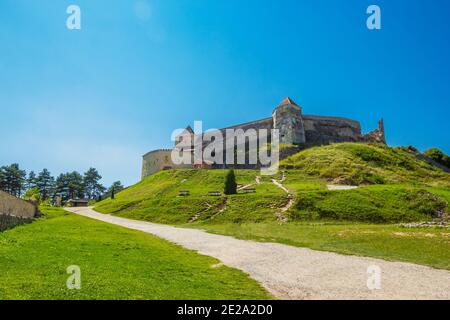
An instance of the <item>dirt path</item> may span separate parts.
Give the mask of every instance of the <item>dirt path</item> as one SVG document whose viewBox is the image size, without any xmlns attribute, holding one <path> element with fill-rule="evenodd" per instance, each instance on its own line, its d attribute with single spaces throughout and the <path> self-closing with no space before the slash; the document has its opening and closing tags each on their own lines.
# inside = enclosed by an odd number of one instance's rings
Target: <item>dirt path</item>
<svg viewBox="0 0 450 320">
<path fill-rule="evenodd" d="M 211 234 L 201 230 L 181 228 L 126 219 L 98 213 L 89 208 L 73 208 L 69 210 L 83 216 L 152 234 L 187 248 L 218 259 L 228 266 L 242 270 L 258 281 L 273 294 L 277 297 L 283 299 L 450 299 L 450 272 L 407 263 L 388 262 L 383 260 L 370 258 L 342 255 L 272 243 L 259 243 L 251 241 L 240 240 L 230 237 Z M 381 290 L 369 290 L 367 285 L 368 277 L 368 267 L 377 266 L 381 271 Z"/>
<path fill-rule="evenodd" d="M 289 190 L 281 184 L 281 183 L 274 179 L 272 179 L 272 183 L 281 189 L 288 194 L 290 194 Z"/>
<path fill-rule="evenodd" d="M 283 207 L 279 209 L 280 210 L 276 213 L 277 217 L 277 220 L 282 223 L 287 223 L 288 219 L 285 213 L 294 205 L 295 201 L 294 197 L 290 192 L 285 186 L 283 186 L 282 182 L 284 182 L 286 178 L 285 173 L 283 173 L 283 176 L 280 183 L 274 179 L 271 180 L 273 184 L 280 188 L 281 189 L 288 194 L 288 198 L 289 200 L 287 204 Z"/>
<path fill-rule="evenodd" d="M 359 187 L 357 186 L 336 185 L 327 185 L 327 189 L 331 191 L 335 191 L 350 190 L 356 189 Z"/>
</svg>

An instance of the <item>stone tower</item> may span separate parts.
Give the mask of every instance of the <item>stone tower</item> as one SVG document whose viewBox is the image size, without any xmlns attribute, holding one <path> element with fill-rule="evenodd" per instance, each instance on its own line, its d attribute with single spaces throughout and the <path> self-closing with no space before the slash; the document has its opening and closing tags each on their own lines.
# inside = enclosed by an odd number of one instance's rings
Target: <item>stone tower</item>
<svg viewBox="0 0 450 320">
<path fill-rule="evenodd" d="M 280 144 L 291 144 L 300 145 L 305 144 L 305 132 L 301 108 L 292 100 L 287 96 L 281 103 L 274 111 L 272 115 L 273 117 L 273 123 L 274 129 L 279 129 L 280 139 Z"/>
</svg>

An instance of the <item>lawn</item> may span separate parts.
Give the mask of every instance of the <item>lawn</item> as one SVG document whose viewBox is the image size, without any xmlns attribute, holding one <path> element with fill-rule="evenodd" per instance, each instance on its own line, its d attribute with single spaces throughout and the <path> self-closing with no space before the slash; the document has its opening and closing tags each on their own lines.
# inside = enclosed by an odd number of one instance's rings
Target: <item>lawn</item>
<svg viewBox="0 0 450 320">
<path fill-rule="evenodd" d="M 20 226 L 0 233 L 0 300 L 11 299 L 263 299 L 270 298 L 267 292 L 245 274 L 237 270 L 220 265 L 218 260 L 201 255 L 147 234 L 107 224 L 67 213 L 61 209 L 43 208 L 45 216 L 31 224 Z M 66 286 L 67 275 L 66 268 L 71 265 L 78 265 L 81 269 L 81 290 L 69 290 Z"/>
<path fill-rule="evenodd" d="M 213 233 L 228 235 L 241 239 L 254 240 L 264 242 L 276 242 L 301 247 L 344 254 L 381 258 L 387 260 L 409 262 L 450 270 L 450 230 L 434 229 L 412 229 L 404 228 L 394 225 L 384 225 L 362 224 L 349 222 L 338 223 L 333 222 L 313 222 L 281 224 L 272 223 L 222 224 L 218 225 L 206 224 L 197 227 Z"/>
</svg>

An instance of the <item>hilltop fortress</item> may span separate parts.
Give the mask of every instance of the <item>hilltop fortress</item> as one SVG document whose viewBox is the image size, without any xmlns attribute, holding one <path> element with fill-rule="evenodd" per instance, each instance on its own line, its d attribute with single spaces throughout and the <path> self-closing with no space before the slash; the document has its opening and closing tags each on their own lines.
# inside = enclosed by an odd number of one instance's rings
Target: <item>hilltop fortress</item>
<svg viewBox="0 0 450 320">
<path fill-rule="evenodd" d="M 295 146 L 296 152 L 300 148 L 304 148 L 342 142 L 371 142 L 386 143 L 383 120 L 379 121 L 377 129 L 366 134 L 362 134 L 361 126 L 359 122 L 354 120 L 338 117 L 307 115 L 302 113 L 302 108 L 287 96 L 273 112 L 271 117 L 221 129 L 219 130 L 224 133 L 228 129 L 238 130 L 241 129 L 245 131 L 253 129 L 256 130 L 267 129 L 270 134 L 272 129 L 278 129 L 280 144 L 284 145 Z M 228 165 L 218 165 L 210 162 L 198 164 L 184 164 L 178 165 L 174 164 L 171 157 L 172 153 L 172 149 L 165 149 L 151 151 L 143 156 L 142 171 L 142 179 L 159 171 L 164 170 L 183 168 L 205 167 L 210 168 L 226 168 Z M 188 126 L 180 136 L 184 134 L 194 135 L 192 128 Z M 248 164 L 244 168 L 254 168 L 257 166 Z M 290 154 L 281 154 L 282 158 Z M 176 144 L 180 141 L 176 138 Z"/>
</svg>

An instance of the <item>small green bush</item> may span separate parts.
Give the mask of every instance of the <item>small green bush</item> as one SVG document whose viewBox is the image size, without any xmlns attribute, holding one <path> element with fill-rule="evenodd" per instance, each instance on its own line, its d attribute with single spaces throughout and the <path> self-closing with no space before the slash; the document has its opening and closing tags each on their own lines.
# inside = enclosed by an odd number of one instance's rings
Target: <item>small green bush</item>
<svg viewBox="0 0 450 320">
<path fill-rule="evenodd" d="M 224 193 L 227 195 L 232 195 L 237 194 L 237 186 L 236 179 L 235 175 L 234 170 L 229 170 L 226 176 L 225 180 Z"/>
</svg>

